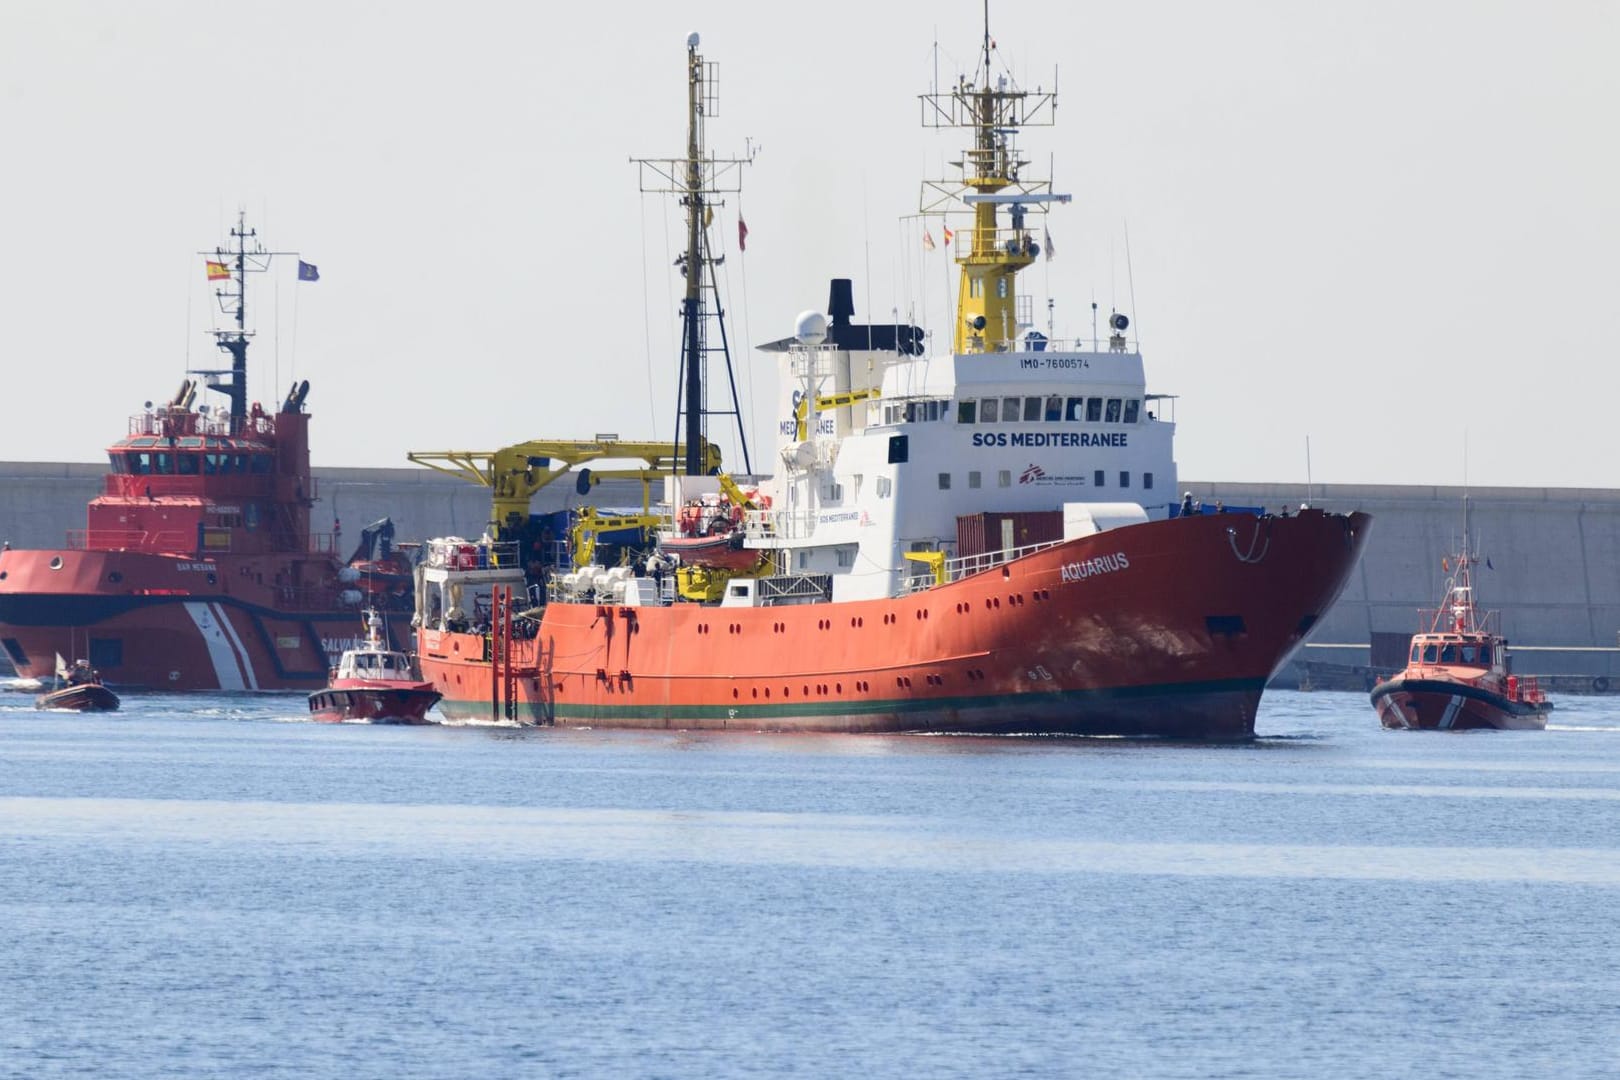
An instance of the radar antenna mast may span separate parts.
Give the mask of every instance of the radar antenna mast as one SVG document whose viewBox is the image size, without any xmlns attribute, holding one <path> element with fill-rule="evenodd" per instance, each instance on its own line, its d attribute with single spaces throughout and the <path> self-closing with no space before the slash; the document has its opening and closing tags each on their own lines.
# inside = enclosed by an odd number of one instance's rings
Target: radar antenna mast
<svg viewBox="0 0 1620 1080">
<path fill-rule="evenodd" d="M 247 352 L 253 333 L 246 330 L 246 275 L 267 272 L 275 255 L 294 255 L 298 253 L 267 251 L 257 238 L 256 230 L 245 226 L 245 211 L 239 210 L 237 223 L 231 230 L 231 247 L 217 247 L 211 252 L 199 252 L 216 265 L 223 265 L 229 270 L 230 286 L 214 290 L 221 312 L 234 317 L 235 328 L 212 329 L 217 347 L 229 355 L 233 361 L 230 369 L 196 370 L 189 373 L 206 376 L 208 388 L 227 395 L 230 403 L 231 431 L 241 431 L 247 415 Z M 227 375 L 230 381 L 221 385 L 219 379 Z"/>
<path fill-rule="evenodd" d="M 683 428 L 674 441 L 685 445 L 685 474 L 704 475 L 707 467 L 701 451 L 707 440 L 707 417 L 716 414 L 735 418 L 745 473 L 752 470 L 715 270 L 725 256 L 713 257 L 708 232 L 716 205 L 724 206 L 723 194 L 741 192 L 741 166 L 751 164 L 756 150 L 751 145 L 745 157 L 721 159 L 709 155 L 704 144 L 704 121 L 718 114 L 718 65 L 705 60 L 698 51 L 700 36 L 694 32 L 687 37 L 688 115 L 686 156 L 672 159 L 631 159 L 640 166 L 641 192 L 677 195 L 686 215 L 686 249 L 676 261 L 686 285 L 682 308 L 682 356 L 678 410 Z M 731 409 L 709 409 L 706 391 L 708 357 L 717 351 L 724 359 Z M 718 348 L 708 344 L 707 323 L 712 318 L 720 336 Z"/>
<path fill-rule="evenodd" d="M 1049 126 L 1055 122 L 1056 89 L 1029 91 L 994 73 L 995 42 L 990 32 L 986 0 L 981 72 L 959 76 L 950 90 L 935 89 L 921 97 L 923 127 L 970 130 L 973 143 L 954 164 L 962 172 L 959 181 L 925 181 L 919 208 L 923 215 L 943 215 L 960 204 L 973 213 L 973 224 L 963 241 L 952 240 L 952 255 L 959 267 L 959 292 L 952 346 L 956 354 L 1006 351 L 1015 348 L 1020 324 L 1015 284 L 1016 274 L 1033 264 L 1041 250 L 1025 220 L 1030 214 L 1044 214 L 1051 203 L 1069 203 L 1070 195 L 1053 193 L 1050 180 L 1036 180 L 1020 175 L 1027 163 L 1016 147 L 1016 135 L 1025 126 Z M 1004 208 L 1011 228 L 1001 228 L 996 217 Z"/>
</svg>

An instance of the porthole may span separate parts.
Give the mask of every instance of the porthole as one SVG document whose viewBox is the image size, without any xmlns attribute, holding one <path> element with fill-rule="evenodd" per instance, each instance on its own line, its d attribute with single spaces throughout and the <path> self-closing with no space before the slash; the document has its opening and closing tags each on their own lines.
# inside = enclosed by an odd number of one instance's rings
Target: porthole
<svg viewBox="0 0 1620 1080">
<path fill-rule="evenodd" d="M 121 572 L 115 570 L 108 573 L 107 578 L 108 582 L 114 584 L 120 583 L 123 579 L 123 576 Z"/>
<path fill-rule="evenodd" d="M 53 556 L 48 565 L 51 570 L 60 570 L 63 566 L 63 557 L 59 556 Z"/>
</svg>

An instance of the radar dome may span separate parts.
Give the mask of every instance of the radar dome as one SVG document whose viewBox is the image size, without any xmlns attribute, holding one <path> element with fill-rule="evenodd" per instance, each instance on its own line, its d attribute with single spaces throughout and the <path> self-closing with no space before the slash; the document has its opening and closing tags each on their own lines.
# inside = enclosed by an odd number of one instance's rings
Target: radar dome
<svg viewBox="0 0 1620 1080">
<path fill-rule="evenodd" d="M 700 43 L 700 36 L 698 32 L 694 31 L 687 36 L 686 42 L 689 48 L 696 49 Z"/>
<path fill-rule="evenodd" d="M 1129 318 L 1125 315 L 1121 313 L 1115 313 L 1110 316 L 1110 326 L 1116 331 L 1124 331 L 1129 325 Z"/>
<path fill-rule="evenodd" d="M 795 327 L 795 337 L 802 345 L 813 346 L 822 343 L 827 335 L 828 321 L 825 315 L 817 311 L 805 311 L 797 317 Z"/>
</svg>

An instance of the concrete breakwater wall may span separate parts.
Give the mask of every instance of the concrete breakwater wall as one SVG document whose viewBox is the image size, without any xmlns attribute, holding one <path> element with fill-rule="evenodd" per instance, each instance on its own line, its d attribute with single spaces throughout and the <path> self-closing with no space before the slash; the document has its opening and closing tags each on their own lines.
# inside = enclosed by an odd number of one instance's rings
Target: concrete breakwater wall
<svg viewBox="0 0 1620 1080">
<path fill-rule="evenodd" d="M 1598 679 L 1620 686 L 1620 489 L 1476 488 L 1468 491 L 1470 528 L 1476 551 L 1492 565 L 1475 576 L 1482 605 L 1501 611 L 1502 629 L 1514 646 L 1518 671 L 1565 677 L 1564 689 L 1589 688 Z M 1464 491 L 1461 487 L 1346 485 L 1317 485 L 1307 501 L 1330 510 L 1366 510 L 1376 517 L 1366 554 L 1338 603 L 1320 622 L 1296 661 L 1347 669 L 1356 678 L 1373 663 L 1375 642 L 1387 647 L 1417 629 L 1417 612 L 1438 602 L 1446 575 L 1440 559 L 1455 552 L 1461 540 Z M 421 467 L 383 469 L 316 468 L 315 529 L 329 530 L 335 517 L 342 522 L 344 555 L 365 524 L 384 516 L 393 518 L 400 541 L 450 535 L 477 537 L 490 514 L 488 490 Z M 84 505 L 101 491 L 105 466 L 97 464 L 0 463 L 0 536 L 16 547 L 60 547 L 66 530 L 84 527 Z M 1182 485 L 1202 502 L 1232 506 L 1297 507 L 1307 500 L 1306 486 L 1192 482 Z M 599 506 L 639 506 L 640 486 L 630 482 L 604 482 L 585 500 L 564 480 L 537 495 L 534 510 L 549 511 L 586 501 Z"/>
</svg>

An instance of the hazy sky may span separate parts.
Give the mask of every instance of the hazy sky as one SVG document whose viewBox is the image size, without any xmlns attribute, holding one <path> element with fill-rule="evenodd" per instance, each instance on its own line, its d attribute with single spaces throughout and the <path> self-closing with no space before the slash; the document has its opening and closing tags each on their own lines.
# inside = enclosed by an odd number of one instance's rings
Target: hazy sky
<svg viewBox="0 0 1620 1080">
<path fill-rule="evenodd" d="M 0 459 L 96 461 L 144 401 L 171 396 L 187 366 L 219 366 L 207 329 L 218 323 L 199 252 L 221 242 L 240 207 L 268 244 L 320 265 L 319 284 L 296 286 L 291 258 L 255 281 L 252 397 L 277 401 L 294 376 L 312 381 L 313 457 L 322 465 L 403 465 L 407 449 L 485 449 L 531 437 L 667 437 L 673 432 L 680 218 L 667 197 L 641 195 L 631 157 L 673 155 L 683 147 L 685 34 L 695 29 L 720 70 L 720 107 L 708 130 L 716 154 L 760 150 L 714 233 L 732 249 L 739 211 L 750 226 L 749 250 L 724 265 L 734 346 L 785 337 L 800 310 L 825 306 L 829 277 L 853 276 L 859 318 L 943 314 L 944 252 L 923 253 L 914 222 L 920 179 L 945 174 L 962 136 L 921 129 L 917 99 L 938 69 L 942 83 L 973 67 L 983 9 L 977 1 L 789 6 L 755 2 L 578 4 L 8 0 L 0 8 L 0 297 Z M 990 11 L 998 56 L 1027 87 L 1059 85 L 1058 127 L 1026 131 L 1021 147 L 1075 199 L 1048 221 L 1058 254 L 1020 277 L 1042 307 L 1050 289 L 1059 335 L 1090 337 L 1090 299 L 1135 315 L 1153 392 L 1180 394 L 1178 460 L 1184 478 L 1240 482 L 1304 480 L 1308 436 L 1316 482 L 1458 483 L 1486 485 L 1613 486 L 1620 482 L 1620 63 L 1620 2 L 1097 3 L 999 0 Z M 736 347 L 759 468 L 770 429 L 774 359 Z"/>
</svg>

